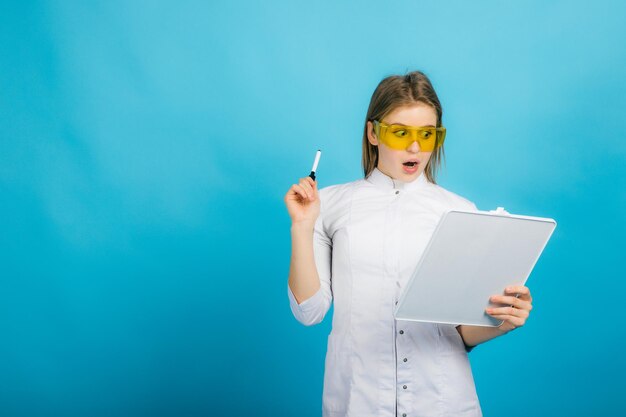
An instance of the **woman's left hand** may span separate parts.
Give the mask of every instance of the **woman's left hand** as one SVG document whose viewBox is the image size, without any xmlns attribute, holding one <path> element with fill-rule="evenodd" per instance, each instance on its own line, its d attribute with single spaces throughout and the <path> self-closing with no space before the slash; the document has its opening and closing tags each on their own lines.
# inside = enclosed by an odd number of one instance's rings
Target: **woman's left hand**
<svg viewBox="0 0 626 417">
<path fill-rule="evenodd" d="M 504 304 L 508 307 L 498 307 L 486 309 L 487 314 L 499 320 L 504 320 L 499 329 L 505 333 L 515 329 L 524 325 L 532 309 L 532 299 L 529 288 L 523 286 L 513 286 L 505 289 L 504 295 L 493 295 L 490 299 L 491 303 Z M 519 298 L 514 295 L 519 293 Z"/>
</svg>

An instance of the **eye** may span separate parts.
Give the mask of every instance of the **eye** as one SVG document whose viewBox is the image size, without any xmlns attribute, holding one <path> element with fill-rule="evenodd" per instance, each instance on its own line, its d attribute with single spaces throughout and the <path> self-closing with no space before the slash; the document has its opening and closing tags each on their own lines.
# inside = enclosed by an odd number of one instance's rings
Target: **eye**
<svg viewBox="0 0 626 417">
<path fill-rule="evenodd" d="M 398 129 L 400 130 L 396 130 L 393 132 L 395 136 L 400 137 L 405 137 L 408 133 L 407 131 L 403 129 Z"/>
<path fill-rule="evenodd" d="M 427 130 L 423 130 L 421 134 L 421 136 L 425 139 L 430 139 L 432 135 L 432 132 Z"/>
</svg>

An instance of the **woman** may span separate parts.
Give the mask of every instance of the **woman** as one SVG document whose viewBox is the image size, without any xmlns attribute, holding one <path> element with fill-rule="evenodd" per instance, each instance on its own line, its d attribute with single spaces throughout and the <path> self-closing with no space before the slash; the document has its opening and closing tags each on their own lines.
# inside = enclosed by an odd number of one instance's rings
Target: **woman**
<svg viewBox="0 0 626 417">
<path fill-rule="evenodd" d="M 438 221 L 450 209 L 476 210 L 473 203 L 436 185 L 435 176 L 442 158 L 445 130 L 442 126 L 442 107 L 429 80 L 422 72 L 412 72 L 404 76 L 393 76 L 383 79 L 373 94 L 367 114 L 363 138 L 364 179 L 317 190 L 317 183 L 307 176 L 289 189 L 284 199 L 291 219 L 292 253 L 288 285 L 288 294 L 293 315 L 303 324 L 312 325 L 321 322 L 333 301 L 334 312 L 325 365 L 323 404 L 323 415 L 327 417 L 350 416 L 482 416 L 467 354 L 474 346 L 524 325 L 532 307 L 530 291 L 524 285 L 505 289 L 502 295 L 492 295 L 491 302 L 507 306 L 485 310 L 490 316 L 505 321 L 498 328 L 399 321 L 394 321 L 393 310 L 403 288 L 414 269 Z"/>
</svg>

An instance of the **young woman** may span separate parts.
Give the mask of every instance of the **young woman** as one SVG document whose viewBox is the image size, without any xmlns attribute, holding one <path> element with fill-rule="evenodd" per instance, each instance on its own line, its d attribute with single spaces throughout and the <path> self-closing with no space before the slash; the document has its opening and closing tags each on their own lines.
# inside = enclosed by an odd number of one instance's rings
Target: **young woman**
<svg viewBox="0 0 626 417">
<path fill-rule="evenodd" d="M 288 294 L 293 315 L 306 326 L 321 322 L 333 301 L 334 312 L 325 365 L 323 400 L 324 417 L 439 416 L 482 416 L 467 354 L 474 346 L 524 325 L 532 307 L 530 291 L 524 286 L 505 288 L 503 294 L 490 297 L 493 303 L 511 306 L 487 309 L 487 314 L 504 321 L 498 328 L 399 321 L 394 321 L 393 310 L 437 223 L 444 212 L 451 209 L 477 209 L 473 203 L 437 185 L 435 176 L 442 158 L 445 133 L 440 102 L 428 78 L 422 72 L 412 72 L 404 76 L 393 76 L 383 79 L 374 92 L 368 109 L 363 136 L 363 157 L 364 179 L 318 189 L 315 181 L 307 176 L 291 187 L 284 198 L 291 220 L 292 252 L 288 284 Z"/>
</svg>

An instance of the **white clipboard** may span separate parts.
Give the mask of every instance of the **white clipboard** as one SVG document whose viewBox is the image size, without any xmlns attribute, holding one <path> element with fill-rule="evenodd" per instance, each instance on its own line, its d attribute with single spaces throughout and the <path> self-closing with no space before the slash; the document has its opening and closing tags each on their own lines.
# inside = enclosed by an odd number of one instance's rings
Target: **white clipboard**
<svg viewBox="0 0 626 417">
<path fill-rule="evenodd" d="M 502 304 L 494 304 L 489 301 L 491 295 L 502 294 L 506 287 L 512 285 L 524 285 L 556 226 L 556 221 L 548 218 L 512 215 L 500 207 L 494 211 L 449 211 L 442 216 L 414 272 L 403 291 L 394 312 L 395 319 L 400 320 L 496 327 L 503 322 L 486 314 L 485 309 L 490 306 L 501 308 Z"/>
</svg>

